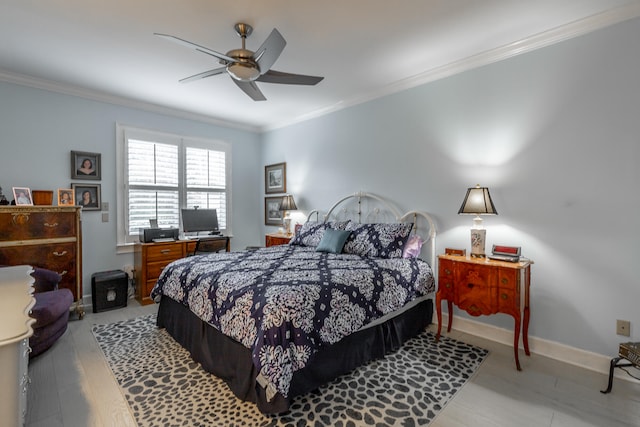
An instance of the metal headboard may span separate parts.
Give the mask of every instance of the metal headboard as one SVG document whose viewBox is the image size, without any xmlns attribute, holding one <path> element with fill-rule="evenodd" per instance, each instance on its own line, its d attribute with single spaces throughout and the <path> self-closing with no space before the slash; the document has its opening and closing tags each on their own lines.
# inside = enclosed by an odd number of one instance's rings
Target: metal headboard
<svg viewBox="0 0 640 427">
<path fill-rule="evenodd" d="M 436 231 L 435 224 L 431 216 L 425 212 L 413 210 L 403 214 L 392 203 L 377 195 L 365 192 L 357 192 L 341 198 L 322 217 L 323 222 L 331 220 L 337 221 L 350 219 L 359 223 L 388 222 L 410 222 L 414 225 L 412 232 L 421 236 L 425 242 L 423 247 L 429 247 L 429 264 L 435 268 L 436 246 L 435 248 Z M 316 221 L 320 220 L 320 210 L 312 210 L 307 216 L 307 222 L 315 216 Z"/>
</svg>

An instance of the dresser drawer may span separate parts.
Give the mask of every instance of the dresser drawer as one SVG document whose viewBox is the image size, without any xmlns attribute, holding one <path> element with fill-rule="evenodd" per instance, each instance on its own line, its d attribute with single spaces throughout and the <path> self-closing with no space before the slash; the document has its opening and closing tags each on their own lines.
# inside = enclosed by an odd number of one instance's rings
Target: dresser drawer
<svg viewBox="0 0 640 427">
<path fill-rule="evenodd" d="M 438 292 L 442 298 L 446 299 L 453 300 L 454 280 L 454 263 L 449 260 L 439 259 L 438 282 Z"/>
<path fill-rule="evenodd" d="M 13 265 L 17 265 L 26 264 L 38 267 L 46 268 L 62 274 L 62 269 L 67 270 L 73 270 L 75 266 L 76 256 L 76 242 L 68 242 L 66 243 L 56 243 L 36 245 L 25 245 L 4 247 L 0 248 L 0 264 Z"/>
<path fill-rule="evenodd" d="M 483 314 L 490 314 L 495 313 L 497 309 L 497 305 L 495 288 L 492 290 L 492 284 L 496 275 L 496 270 L 489 266 L 469 264 L 456 264 L 455 277 L 456 282 L 454 300 L 459 307 L 465 310 L 470 314 L 476 316 Z"/>
<path fill-rule="evenodd" d="M 76 301 L 79 297 L 76 286 L 77 254 L 75 241 L 68 243 L 55 243 L 43 245 L 25 245 L 6 247 L 0 248 L 0 264 L 11 265 L 29 265 L 48 269 L 56 272 L 62 276 L 59 287 L 71 289 Z"/>
<path fill-rule="evenodd" d="M 476 285 L 472 283 L 465 283 L 464 285 L 456 286 L 455 292 L 456 294 L 454 300 L 459 307 L 465 310 L 470 314 L 476 316 L 483 314 L 490 314 L 495 312 L 494 294 L 489 286 L 480 285 Z"/>
<path fill-rule="evenodd" d="M 167 265 L 174 260 L 165 260 L 163 261 L 151 262 L 147 263 L 147 280 L 151 280 L 156 281 L 159 277 L 162 271 Z"/>
<path fill-rule="evenodd" d="M 172 261 L 183 257 L 183 245 L 179 244 L 170 243 L 168 244 L 158 244 L 151 246 L 146 247 L 146 257 L 148 262 L 164 260 Z M 169 263 L 167 262 L 165 265 Z"/>
<path fill-rule="evenodd" d="M 77 233 L 75 225 L 76 221 L 74 212 L 61 213 L 57 212 L 30 212 L 26 211 L 22 212 L 6 212 L 0 213 L 0 228 L 4 231 L 0 236 L 0 241 L 7 241 L 54 238 L 65 237 L 74 237 Z"/>
<path fill-rule="evenodd" d="M 515 290 L 518 286 L 519 280 L 519 271 L 514 269 L 501 269 L 498 273 L 498 286 L 501 288 L 506 288 Z"/>
<path fill-rule="evenodd" d="M 519 293 L 514 289 L 498 288 L 498 311 L 509 314 L 516 313 L 520 310 L 520 298 Z"/>
</svg>

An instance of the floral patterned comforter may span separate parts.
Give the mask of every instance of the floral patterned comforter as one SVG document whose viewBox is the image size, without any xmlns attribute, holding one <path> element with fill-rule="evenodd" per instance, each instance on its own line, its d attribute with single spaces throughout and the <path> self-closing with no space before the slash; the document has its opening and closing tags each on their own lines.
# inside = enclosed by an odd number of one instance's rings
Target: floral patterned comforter
<svg viewBox="0 0 640 427">
<path fill-rule="evenodd" d="M 436 289 L 431 267 L 419 258 L 366 258 L 351 254 L 336 254 L 317 252 L 311 247 L 282 245 L 243 252 L 229 252 L 183 258 L 172 263 L 165 268 L 150 295 L 155 299 L 165 295 L 189 307 L 198 317 L 252 350 L 253 362 L 259 373 L 257 380 L 266 390 L 269 400 L 277 391 L 287 398 L 292 374 L 305 366 L 322 346 L 334 343 L 385 314 L 398 310 L 413 299 L 432 293 Z"/>
</svg>

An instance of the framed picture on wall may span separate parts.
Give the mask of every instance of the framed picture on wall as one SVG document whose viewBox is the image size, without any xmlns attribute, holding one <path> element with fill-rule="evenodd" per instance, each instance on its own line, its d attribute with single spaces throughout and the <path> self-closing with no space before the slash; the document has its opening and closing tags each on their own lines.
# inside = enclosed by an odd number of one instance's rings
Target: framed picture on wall
<svg viewBox="0 0 640 427">
<path fill-rule="evenodd" d="M 59 206 L 71 206 L 75 205 L 75 201 L 74 192 L 72 189 L 63 189 L 61 188 L 57 190 L 57 202 Z"/>
<path fill-rule="evenodd" d="M 286 163 L 284 162 L 282 163 L 274 164 L 265 166 L 265 194 L 282 193 L 286 193 Z"/>
<path fill-rule="evenodd" d="M 283 224 L 283 211 L 280 210 L 280 206 L 282 199 L 281 195 L 274 197 L 265 197 L 265 225 L 269 225 L 280 226 Z"/>
<path fill-rule="evenodd" d="M 73 183 L 71 185 L 75 199 L 77 205 L 82 207 L 84 211 L 99 211 L 101 204 L 101 188 L 100 184 L 85 184 Z"/>
<path fill-rule="evenodd" d="M 71 151 L 71 179 L 92 180 L 101 180 L 101 154 L 95 153 L 75 151 Z"/>
</svg>

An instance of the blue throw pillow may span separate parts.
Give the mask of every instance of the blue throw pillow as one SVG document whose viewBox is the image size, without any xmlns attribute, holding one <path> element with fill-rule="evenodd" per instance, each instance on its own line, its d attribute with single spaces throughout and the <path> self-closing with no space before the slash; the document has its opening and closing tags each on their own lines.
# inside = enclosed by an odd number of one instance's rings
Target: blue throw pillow
<svg viewBox="0 0 640 427">
<path fill-rule="evenodd" d="M 341 253 L 344 245 L 346 241 L 350 234 L 350 231 L 338 230 L 328 228 L 325 231 L 320 242 L 316 248 L 316 252 L 320 252 Z"/>
</svg>

